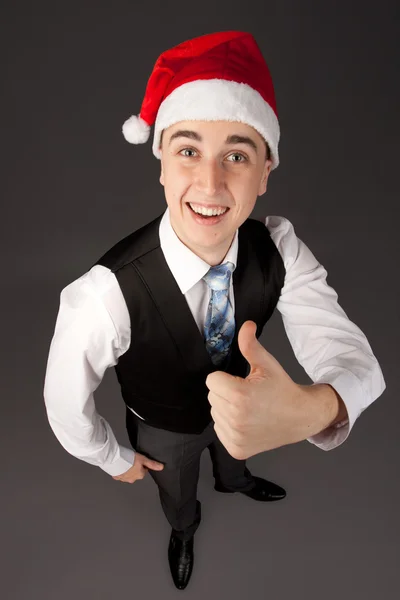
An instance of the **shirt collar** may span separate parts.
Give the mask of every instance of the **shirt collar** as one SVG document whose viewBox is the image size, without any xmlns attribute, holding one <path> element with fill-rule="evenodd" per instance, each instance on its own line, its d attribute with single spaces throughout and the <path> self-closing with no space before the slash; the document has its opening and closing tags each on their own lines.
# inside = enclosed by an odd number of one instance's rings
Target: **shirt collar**
<svg viewBox="0 0 400 600">
<path fill-rule="evenodd" d="M 160 222 L 159 233 L 161 248 L 167 263 L 183 295 L 198 282 L 210 269 L 210 265 L 198 256 L 184 244 L 178 237 L 171 224 L 169 208 L 168 206 Z M 236 266 L 238 247 L 238 228 L 231 245 L 221 264 L 230 261 Z"/>
</svg>

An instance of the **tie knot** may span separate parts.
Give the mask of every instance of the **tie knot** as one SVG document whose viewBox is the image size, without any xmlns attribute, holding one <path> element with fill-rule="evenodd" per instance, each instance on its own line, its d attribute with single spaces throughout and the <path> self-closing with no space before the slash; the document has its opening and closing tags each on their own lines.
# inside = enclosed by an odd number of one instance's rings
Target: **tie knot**
<svg viewBox="0 0 400 600">
<path fill-rule="evenodd" d="M 212 290 L 224 290 L 229 288 L 230 278 L 231 274 L 234 269 L 234 265 L 231 261 L 224 264 L 211 267 L 204 277 L 202 278 Z"/>
</svg>

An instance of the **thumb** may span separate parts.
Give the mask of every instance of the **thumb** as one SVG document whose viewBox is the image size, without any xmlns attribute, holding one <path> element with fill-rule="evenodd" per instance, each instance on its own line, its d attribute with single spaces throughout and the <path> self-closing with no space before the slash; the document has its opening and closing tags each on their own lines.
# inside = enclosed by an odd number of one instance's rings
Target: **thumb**
<svg viewBox="0 0 400 600">
<path fill-rule="evenodd" d="M 251 375 L 256 371 L 263 371 L 266 367 L 268 363 L 268 354 L 264 347 L 261 345 L 256 337 L 257 326 L 255 322 L 250 320 L 243 323 L 238 335 L 238 345 L 241 353 L 250 365 L 251 369 L 249 375 Z"/>
<path fill-rule="evenodd" d="M 165 467 L 164 466 L 163 464 L 151 459 L 147 459 L 147 460 L 143 462 L 143 465 L 153 470 L 161 470 Z"/>
</svg>

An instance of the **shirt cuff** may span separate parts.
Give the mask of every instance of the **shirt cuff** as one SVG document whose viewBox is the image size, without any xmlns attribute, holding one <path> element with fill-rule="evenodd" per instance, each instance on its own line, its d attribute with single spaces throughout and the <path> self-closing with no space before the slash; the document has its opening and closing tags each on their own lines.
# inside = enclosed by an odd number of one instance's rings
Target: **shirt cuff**
<svg viewBox="0 0 400 600">
<path fill-rule="evenodd" d="M 119 450 L 116 455 L 115 459 L 112 463 L 104 464 L 103 466 L 99 467 L 108 474 L 112 476 L 116 476 L 121 475 L 134 465 L 134 461 L 135 455 L 135 451 L 126 447 L 119 445 Z"/>
<path fill-rule="evenodd" d="M 328 451 L 337 447 L 343 443 L 349 435 L 356 420 L 363 411 L 362 407 L 366 404 L 365 399 L 365 392 L 360 381 L 352 372 L 342 369 L 336 369 L 331 373 L 326 374 L 314 382 L 314 384 L 326 383 L 331 385 L 341 397 L 348 413 L 348 418 L 327 428 L 306 440 L 323 450 Z"/>
</svg>

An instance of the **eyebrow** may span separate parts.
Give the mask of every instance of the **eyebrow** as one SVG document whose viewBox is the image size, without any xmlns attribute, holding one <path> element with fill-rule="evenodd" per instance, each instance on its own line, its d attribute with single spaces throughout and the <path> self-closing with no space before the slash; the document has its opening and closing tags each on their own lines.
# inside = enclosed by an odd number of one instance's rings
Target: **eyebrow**
<svg viewBox="0 0 400 600">
<path fill-rule="evenodd" d="M 246 144 L 253 148 L 256 153 L 258 153 L 257 146 L 253 139 L 247 136 L 243 136 L 236 134 L 234 134 L 227 137 L 224 144 L 229 144 L 231 145 L 241 143 Z M 173 140 L 177 138 L 183 137 L 195 140 L 196 141 L 202 142 L 203 140 L 199 133 L 192 130 L 178 130 L 172 134 L 169 141 L 169 146 Z"/>
</svg>

